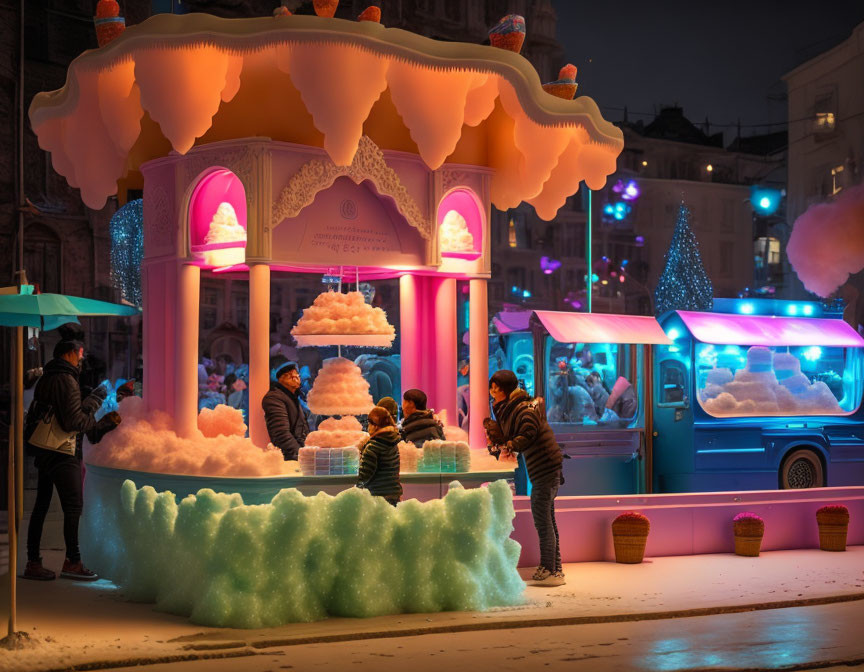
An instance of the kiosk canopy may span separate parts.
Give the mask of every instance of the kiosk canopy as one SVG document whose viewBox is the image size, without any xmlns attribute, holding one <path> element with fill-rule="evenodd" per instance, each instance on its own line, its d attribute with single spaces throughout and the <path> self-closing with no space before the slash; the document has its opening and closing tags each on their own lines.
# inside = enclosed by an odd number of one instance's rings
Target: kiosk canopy
<svg viewBox="0 0 864 672">
<path fill-rule="evenodd" d="M 864 340 L 850 325 L 839 319 L 798 318 L 754 315 L 738 315 L 684 311 L 676 311 L 696 340 L 714 345 L 786 346 L 864 347 Z"/>
<path fill-rule="evenodd" d="M 606 343 L 667 345 L 672 343 L 654 317 L 626 315 L 546 311 L 535 311 L 534 314 L 554 339 L 561 343 Z"/>
</svg>

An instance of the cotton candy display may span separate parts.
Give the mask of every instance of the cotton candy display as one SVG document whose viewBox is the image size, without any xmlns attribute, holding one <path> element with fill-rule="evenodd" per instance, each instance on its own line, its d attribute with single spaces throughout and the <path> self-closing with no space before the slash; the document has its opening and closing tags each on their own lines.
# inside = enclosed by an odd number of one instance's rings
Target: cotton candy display
<svg viewBox="0 0 864 672">
<path fill-rule="evenodd" d="M 362 376 L 360 368 L 348 359 L 338 357 L 325 360 L 308 395 L 308 407 L 314 413 L 320 415 L 365 415 L 375 406 L 369 390 L 369 384 Z"/>
<path fill-rule="evenodd" d="M 707 412 L 716 416 L 801 415 L 842 414 L 843 410 L 827 385 L 822 381 L 811 382 L 800 370 L 800 361 L 790 353 L 773 353 L 768 347 L 754 346 L 748 350 L 746 367 L 733 374 L 729 368 L 715 368 L 708 372 L 705 386 L 699 393 L 699 401 Z"/>
<path fill-rule="evenodd" d="M 362 293 L 358 291 L 345 293 L 329 291 L 321 294 L 314 300 L 313 305 L 305 309 L 302 316 L 291 332 L 299 346 L 324 345 L 357 345 L 390 346 L 395 337 L 395 328 L 388 323 L 385 311 L 367 304 Z"/>
<path fill-rule="evenodd" d="M 454 210 L 450 210 L 445 215 L 439 229 L 440 243 L 442 252 L 469 252 L 474 251 L 474 240 L 473 236 L 469 230 L 465 219 L 460 213 Z"/>
<path fill-rule="evenodd" d="M 200 411 L 198 418 L 198 426 L 205 438 L 215 438 L 219 436 L 245 436 L 247 427 L 243 420 L 243 414 L 241 410 L 224 405 L 218 405 L 213 409 L 205 408 Z"/>
<path fill-rule="evenodd" d="M 368 434 L 363 430 L 359 421 L 354 416 L 346 416 L 341 418 L 329 418 L 319 423 L 317 430 L 307 435 L 305 445 L 324 448 L 355 447 L 368 438 Z"/>
<path fill-rule="evenodd" d="M 510 537 L 514 515 L 511 491 L 505 482 L 493 482 L 486 488 L 466 490 L 454 482 L 443 499 L 426 502 L 407 500 L 394 507 L 365 490 L 352 488 L 334 497 L 323 493 L 307 498 L 294 488 L 280 491 L 268 504 L 245 506 L 239 494 L 221 494 L 205 488 L 177 503 L 172 492 L 157 492 L 150 486 L 139 489 L 128 479 L 120 488 L 113 480 L 97 478 L 88 481 L 81 531 L 82 552 L 90 567 L 117 585 L 128 600 L 155 603 L 158 610 L 190 617 L 193 622 L 210 627 L 259 628 L 338 617 L 364 618 L 390 614 L 485 609 L 522 604 L 524 585 L 516 569 L 521 547 Z"/>
<path fill-rule="evenodd" d="M 467 443 L 436 440 L 431 440 L 424 443 L 421 457 L 418 464 L 418 472 L 453 473 L 469 472 L 471 468 L 471 452 Z"/>
<path fill-rule="evenodd" d="M 145 412 L 143 399 L 129 396 L 120 403 L 119 411 L 124 421 L 97 444 L 87 448 L 85 458 L 88 464 L 147 472 L 209 476 L 225 476 L 248 477 L 296 474 L 298 470 L 297 462 L 285 462 L 280 451 L 263 451 L 239 433 L 243 418 L 239 411 L 219 405 L 214 410 L 204 409 L 199 417 L 199 424 L 202 434 L 195 438 L 181 438 L 174 431 L 172 417 L 162 412 Z"/>
<path fill-rule="evenodd" d="M 338 447 L 332 448 L 304 447 L 299 450 L 298 462 L 303 476 L 338 475 L 358 474 L 360 453 L 356 447 Z"/>
<path fill-rule="evenodd" d="M 216 266 L 226 266 L 245 263 L 245 244 L 247 237 L 246 231 L 238 221 L 235 210 L 230 203 L 224 202 L 219 205 L 210 223 L 205 239 L 207 245 L 217 246 L 221 249 L 213 249 L 204 252 L 204 262 L 209 265 Z M 238 245 L 229 245 L 236 242 Z"/>
<path fill-rule="evenodd" d="M 410 442 L 401 441 L 398 445 L 400 460 L 400 473 L 416 473 L 418 470 L 418 463 L 422 454 L 422 449 L 418 449 L 414 443 Z"/>
<path fill-rule="evenodd" d="M 848 279 L 849 275 L 859 272 L 864 266 L 864 183 L 845 189 L 829 202 L 810 206 L 795 222 L 786 249 L 789 260 L 799 278 L 807 289 L 823 297 L 829 296 Z"/>
</svg>

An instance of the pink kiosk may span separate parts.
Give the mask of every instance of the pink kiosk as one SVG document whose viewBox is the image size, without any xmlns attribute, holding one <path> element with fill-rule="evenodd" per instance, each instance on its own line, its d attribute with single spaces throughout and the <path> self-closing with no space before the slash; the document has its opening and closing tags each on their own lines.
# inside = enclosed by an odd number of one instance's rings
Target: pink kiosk
<svg viewBox="0 0 864 672">
<path fill-rule="evenodd" d="M 568 100 L 545 93 L 531 64 L 517 53 L 489 46 L 441 42 L 378 24 L 299 15 L 233 20 L 195 14 L 154 16 L 98 50 L 85 52 L 72 63 L 64 89 L 36 96 L 29 111 L 32 126 L 57 171 L 79 189 L 86 204 L 99 210 L 110 196 L 134 187 L 144 190 L 145 261 L 143 271 L 145 401 L 148 409 L 173 415 L 178 436 L 196 433 L 200 285 L 202 273 L 247 273 L 249 281 L 250 401 L 249 433 L 254 445 L 266 447 L 268 438 L 260 403 L 269 386 L 270 280 L 272 273 L 325 273 L 337 266 L 362 280 L 400 278 L 401 386 L 426 389 L 432 406 L 457 418 L 457 279 L 470 284 L 470 448 L 485 449 L 482 421 L 488 409 L 488 344 L 487 281 L 490 277 L 489 206 L 507 209 L 527 200 L 548 221 L 584 181 L 592 190 L 602 188 L 623 146 L 621 131 L 603 119 L 591 98 Z"/>
</svg>

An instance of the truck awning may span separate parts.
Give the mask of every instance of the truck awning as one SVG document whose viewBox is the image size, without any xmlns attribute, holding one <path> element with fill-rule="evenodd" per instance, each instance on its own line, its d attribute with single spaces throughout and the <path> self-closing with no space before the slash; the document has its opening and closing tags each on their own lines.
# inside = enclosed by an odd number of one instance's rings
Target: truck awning
<svg viewBox="0 0 864 672">
<path fill-rule="evenodd" d="M 847 323 L 839 319 L 805 318 L 676 311 L 696 340 L 709 344 L 753 346 L 813 346 L 836 347 L 864 347 L 864 339 Z"/>
<path fill-rule="evenodd" d="M 632 344 L 672 344 L 654 317 L 595 313 L 558 312 L 554 311 L 535 311 L 534 314 L 553 338 L 560 343 L 609 343 Z"/>
</svg>

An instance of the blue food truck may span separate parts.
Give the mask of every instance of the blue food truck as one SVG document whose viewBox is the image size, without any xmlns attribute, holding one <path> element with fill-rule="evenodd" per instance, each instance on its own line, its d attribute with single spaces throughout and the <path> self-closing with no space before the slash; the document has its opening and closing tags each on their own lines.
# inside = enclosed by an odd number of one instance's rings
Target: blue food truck
<svg viewBox="0 0 864 672">
<path fill-rule="evenodd" d="M 716 299 L 712 313 L 676 311 L 656 319 L 652 317 L 535 311 L 526 330 L 513 330 L 502 340 L 501 367 L 513 369 L 531 395 L 545 398 L 547 417 L 565 454 L 563 494 L 578 495 L 800 488 L 864 484 L 864 339 L 837 314 L 825 313 L 820 303 L 751 299 Z M 630 409 L 606 412 L 610 395 L 622 386 L 629 388 Z M 517 490 L 524 495 L 531 486 L 517 477 Z M 530 343 L 532 367 L 527 367 Z"/>
<path fill-rule="evenodd" d="M 864 339 L 837 315 L 824 314 L 820 303 L 751 299 L 716 299 L 712 313 L 675 311 L 662 316 L 659 321 L 672 344 L 655 347 L 653 403 L 653 480 L 656 492 L 679 492 L 799 488 L 864 484 L 864 410 L 861 405 L 864 388 Z"/>
</svg>

